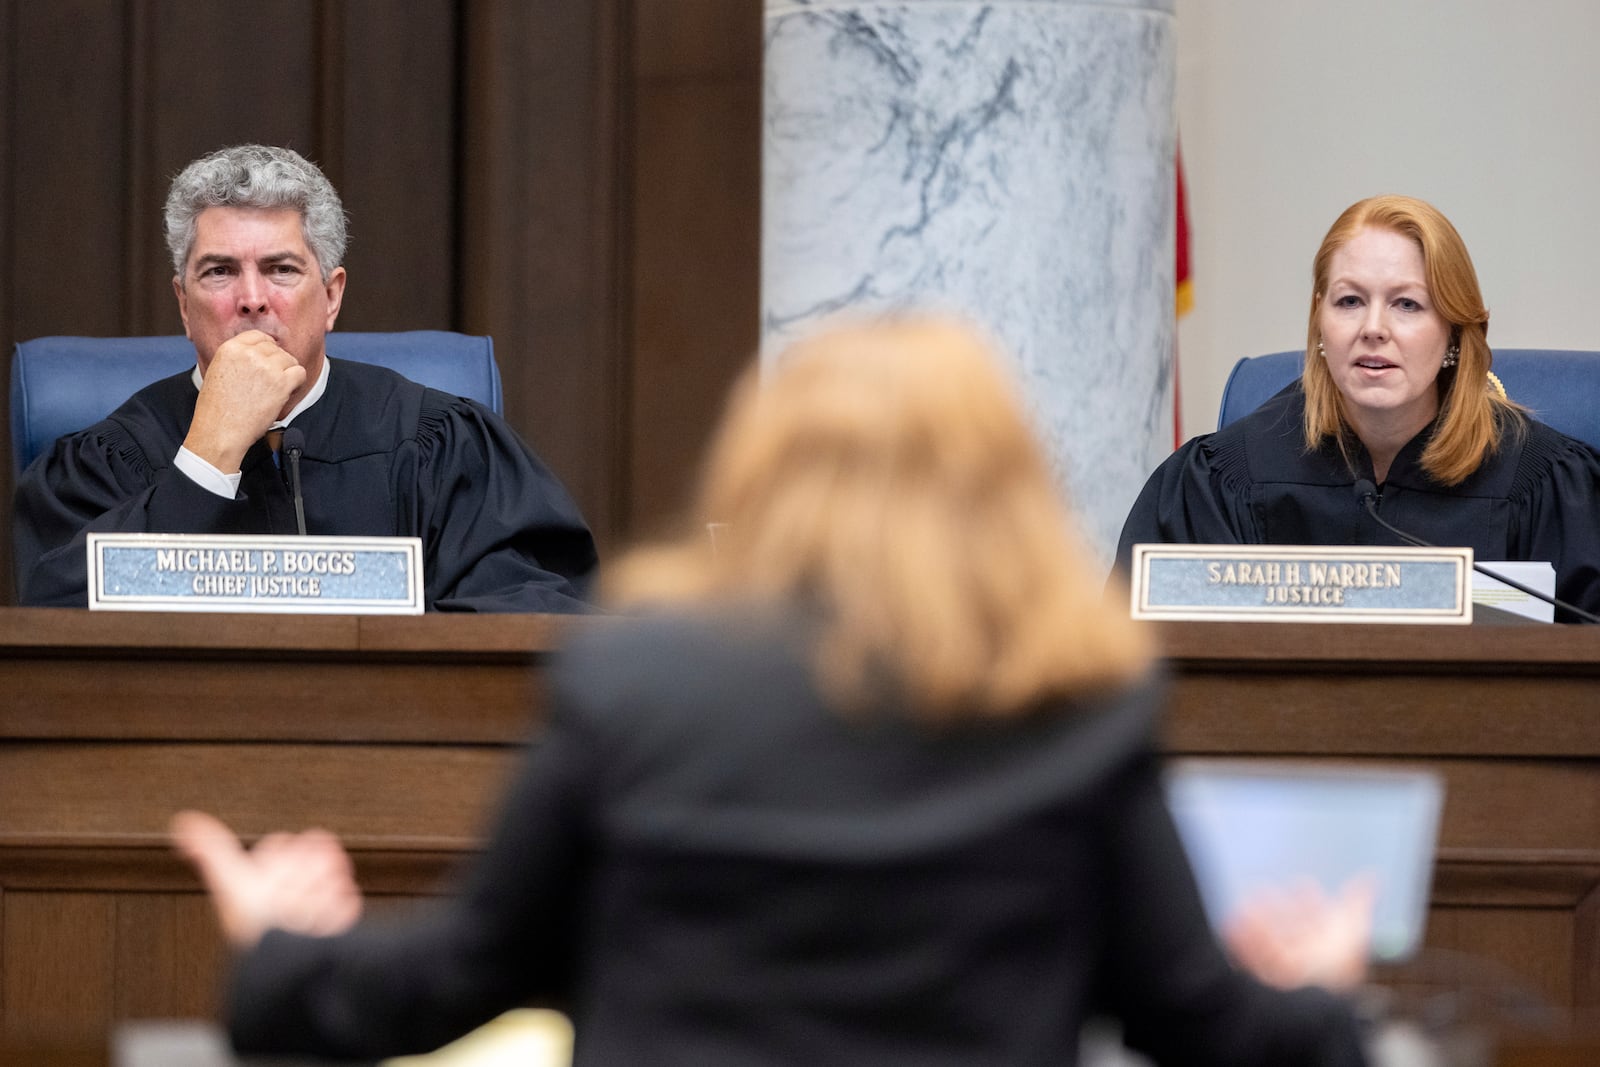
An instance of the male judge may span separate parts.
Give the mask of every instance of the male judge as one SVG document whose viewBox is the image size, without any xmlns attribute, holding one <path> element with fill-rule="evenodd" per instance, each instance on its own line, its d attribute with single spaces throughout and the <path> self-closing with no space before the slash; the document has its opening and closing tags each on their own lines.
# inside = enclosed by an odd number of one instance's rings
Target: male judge
<svg viewBox="0 0 1600 1067">
<path fill-rule="evenodd" d="M 597 559 L 592 537 L 567 492 L 506 423 L 477 403 L 423 387 L 381 367 L 327 358 L 324 343 L 337 318 L 346 284 L 344 211 L 336 191 L 317 167 L 289 149 L 249 145 L 220 150 L 189 165 L 172 181 L 164 223 L 176 273 L 172 283 L 186 334 L 196 347 L 197 367 L 139 391 L 106 420 L 60 440 L 24 472 L 17 490 L 15 543 L 21 604 L 82 607 L 86 602 L 85 534 L 91 531 L 287 534 L 296 532 L 295 508 L 268 431 L 291 426 L 303 432 L 302 490 L 307 534 L 414 536 L 422 538 L 426 605 L 429 610 L 576 612 Z"/>
</svg>

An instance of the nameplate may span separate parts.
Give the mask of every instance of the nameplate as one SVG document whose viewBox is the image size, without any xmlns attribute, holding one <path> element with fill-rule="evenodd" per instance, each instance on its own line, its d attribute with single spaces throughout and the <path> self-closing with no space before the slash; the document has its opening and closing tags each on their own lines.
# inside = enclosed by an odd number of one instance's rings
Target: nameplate
<svg viewBox="0 0 1600 1067">
<path fill-rule="evenodd" d="M 322 537 L 91 533 L 87 536 L 89 605 L 92 610 L 364 614 L 421 614 L 424 609 L 420 538 L 410 537 Z"/>
<path fill-rule="evenodd" d="M 1430 623 L 1471 623 L 1472 549 L 1440 548 L 1196 545 L 1135 545 L 1132 558 L 1132 613 L 1135 618 L 1184 620 Z"/>
</svg>

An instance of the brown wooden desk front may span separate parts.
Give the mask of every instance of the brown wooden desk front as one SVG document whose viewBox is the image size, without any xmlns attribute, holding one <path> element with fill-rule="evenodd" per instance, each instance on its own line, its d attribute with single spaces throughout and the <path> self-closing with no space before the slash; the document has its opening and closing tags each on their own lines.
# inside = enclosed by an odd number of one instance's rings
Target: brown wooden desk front
<svg viewBox="0 0 1600 1067">
<path fill-rule="evenodd" d="M 1503 995 L 1511 982 L 1591 1027 L 1600 1004 L 1600 628 L 1531 626 L 1301 626 L 1164 624 L 1161 632 L 1177 679 L 1166 739 L 1173 753 L 1397 762 L 1434 768 L 1448 783 L 1427 937 L 1431 957 L 1421 961 L 1441 982 Z"/>
<path fill-rule="evenodd" d="M 381 898 L 423 896 L 472 843 L 520 745 L 536 725 L 539 667 L 568 621 L 541 617 L 295 617 L 132 614 L 0 608 L 0 1036 L 101 1041 L 113 1018 L 211 1015 L 224 956 L 191 875 L 166 851 L 163 828 L 172 811 L 193 806 L 217 812 L 245 833 L 322 824 L 342 834 L 356 853 L 360 877 Z M 1168 624 L 1161 629 L 1175 669 L 1175 701 L 1167 739 L 1176 753 L 1401 761 L 1438 768 L 1449 784 L 1428 942 L 1505 966 L 1562 1008 L 1600 1004 L 1600 629 L 1377 627 Z"/>
<path fill-rule="evenodd" d="M 190 806 L 215 811 L 245 834 L 322 824 L 342 834 L 357 856 L 358 875 L 382 896 L 424 895 L 473 841 L 516 753 L 533 729 L 539 667 L 565 620 L 536 617 L 295 617 L 101 613 L 11 608 L 0 615 L 0 1038 L 103 1042 L 112 1018 L 212 1015 L 224 954 L 192 875 L 167 853 L 163 827 L 173 811 Z"/>
</svg>

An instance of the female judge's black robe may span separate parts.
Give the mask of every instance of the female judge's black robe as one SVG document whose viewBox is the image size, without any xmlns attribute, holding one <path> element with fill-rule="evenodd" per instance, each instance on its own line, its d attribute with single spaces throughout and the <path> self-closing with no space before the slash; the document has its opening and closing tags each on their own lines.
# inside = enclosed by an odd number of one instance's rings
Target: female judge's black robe
<svg viewBox="0 0 1600 1067">
<path fill-rule="evenodd" d="M 586 610 L 580 596 L 597 560 L 591 533 L 562 485 L 503 421 L 479 404 L 422 386 L 382 367 L 342 360 L 332 362 L 324 395 L 293 421 L 306 436 L 301 468 L 306 527 L 310 535 L 418 536 L 422 539 L 426 607 L 430 610 L 562 612 Z M 62 438 L 23 473 L 16 496 L 15 537 L 19 601 L 30 606 L 85 606 L 87 532 L 235 534 L 293 534 L 297 530 L 292 497 L 266 443 L 257 441 L 243 459 L 239 495 L 230 501 L 196 484 L 172 464 L 191 424 L 198 394 L 189 370 L 142 389 L 100 424 Z"/>
<path fill-rule="evenodd" d="M 1149 479 L 1128 516 L 1118 546 L 1117 564 L 1126 570 L 1136 543 L 1397 545 L 1403 542 L 1376 523 L 1359 501 L 1354 486 L 1360 478 L 1375 481 L 1371 460 L 1359 443 L 1352 445 L 1353 470 L 1331 440 L 1308 454 L 1303 445 L 1304 394 L 1297 382 L 1244 418 L 1214 433 L 1193 439 L 1168 458 Z M 1550 561 L 1556 569 L 1556 596 L 1587 611 L 1600 613 L 1600 452 L 1530 418 L 1522 427 L 1507 426 L 1500 448 L 1461 484 L 1450 488 L 1432 480 L 1419 464 L 1434 427 L 1428 427 L 1400 450 L 1379 490 L 1378 511 L 1388 523 L 1437 546 L 1472 547 L 1477 560 Z"/>
</svg>

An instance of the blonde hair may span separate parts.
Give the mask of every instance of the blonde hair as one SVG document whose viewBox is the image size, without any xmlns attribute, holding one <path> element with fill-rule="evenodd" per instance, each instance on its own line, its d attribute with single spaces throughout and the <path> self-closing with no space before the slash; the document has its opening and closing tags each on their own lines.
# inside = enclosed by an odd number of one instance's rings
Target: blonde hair
<svg viewBox="0 0 1600 1067">
<path fill-rule="evenodd" d="M 1519 421 L 1522 409 L 1502 399 L 1488 384 L 1493 357 L 1486 338 L 1489 317 L 1470 256 L 1456 229 L 1437 209 L 1422 200 L 1388 194 L 1363 200 L 1344 210 L 1327 233 L 1313 260 L 1313 284 L 1303 376 L 1305 403 L 1304 432 L 1307 449 L 1315 449 L 1331 435 L 1346 454 L 1350 430 L 1343 399 L 1325 362 L 1317 353 L 1320 340 L 1319 311 L 1327 293 L 1332 258 L 1349 240 L 1368 227 L 1395 232 L 1414 241 L 1422 252 L 1425 278 L 1433 306 L 1451 327 L 1451 342 L 1459 346 L 1459 365 L 1441 370 L 1437 380 L 1440 409 L 1438 429 L 1421 456 L 1423 469 L 1443 485 L 1457 485 L 1477 469 L 1485 457 L 1499 447 L 1505 414 Z"/>
<path fill-rule="evenodd" d="M 737 385 L 706 464 L 687 534 L 668 543 L 634 552 L 612 568 L 609 590 L 622 602 L 799 604 L 822 619 L 812 655 L 825 694 L 846 709 L 860 709 L 885 695 L 876 685 L 886 677 L 918 716 L 940 719 L 1019 713 L 1053 697 L 1129 683 L 1147 668 L 1147 636 L 1104 586 L 1103 575 L 1082 546 L 1049 465 L 1026 423 L 1017 397 L 985 342 L 968 327 L 938 319 L 913 317 L 837 326 L 789 348 L 763 381 L 753 367 Z M 703 524 L 721 524 L 713 552 Z"/>
</svg>

